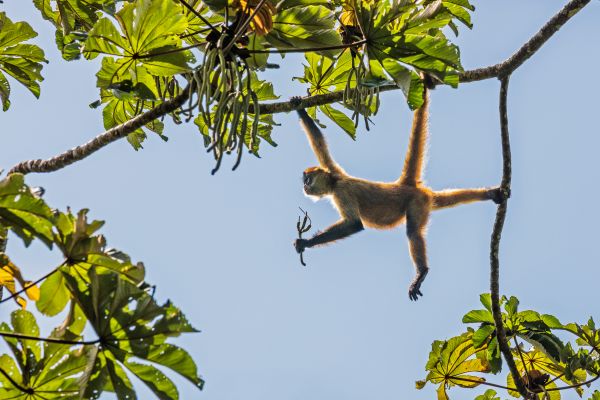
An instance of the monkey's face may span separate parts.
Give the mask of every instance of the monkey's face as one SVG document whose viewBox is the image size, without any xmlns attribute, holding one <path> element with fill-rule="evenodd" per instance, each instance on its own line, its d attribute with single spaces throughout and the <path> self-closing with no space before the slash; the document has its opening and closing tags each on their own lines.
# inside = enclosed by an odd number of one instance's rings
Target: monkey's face
<svg viewBox="0 0 600 400">
<path fill-rule="evenodd" d="M 332 189 L 331 177 L 329 173 L 323 169 L 317 168 L 310 168 L 303 173 L 304 192 L 310 196 L 324 196 L 330 194 Z"/>
</svg>

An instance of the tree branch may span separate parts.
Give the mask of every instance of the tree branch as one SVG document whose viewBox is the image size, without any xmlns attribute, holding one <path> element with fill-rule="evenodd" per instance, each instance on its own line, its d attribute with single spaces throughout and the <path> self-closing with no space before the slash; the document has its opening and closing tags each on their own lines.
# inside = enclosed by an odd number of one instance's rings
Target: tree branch
<svg viewBox="0 0 600 400">
<path fill-rule="evenodd" d="M 33 172 L 52 172 L 83 159 L 107 145 L 126 136 L 142 126 L 175 110 L 188 100 L 190 91 L 188 85 L 180 95 L 120 125 L 110 129 L 83 145 L 79 146 L 46 160 L 41 159 L 24 161 L 14 166 L 8 173 L 19 172 L 25 174 Z M 504 61 L 495 65 L 459 73 L 459 78 L 462 83 L 478 81 L 509 74 L 515 70 L 529 58 L 573 16 L 592 0 L 572 0 L 554 16 L 526 43 L 510 57 Z M 288 112 L 298 109 L 333 103 L 343 100 L 343 91 L 310 96 L 301 99 L 293 105 L 288 101 L 260 104 L 261 113 L 266 114 Z M 396 85 L 386 85 L 379 88 L 380 92 L 400 89 Z M 250 113 L 254 107 L 250 106 Z"/>
<path fill-rule="evenodd" d="M 32 172 L 44 173 L 51 172 L 61 169 L 75 162 L 83 159 L 111 143 L 124 137 L 147 124 L 175 110 L 188 100 L 190 93 L 190 84 L 184 88 L 180 94 L 172 99 L 166 101 L 154 108 L 100 134 L 85 144 L 78 146 L 56 156 L 46 160 L 41 159 L 24 161 L 14 166 L 8 173 L 19 173 L 26 174 Z"/>
<path fill-rule="evenodd" d="M 506 332 L 503 324 L 500 306 L 499 283 L 499 246 L 503 227 L 507 210 L 507 198 L 502 203 L 498 205 L 494 226 L 491 238 L 490 253 L 490 286 L 492 305 L 492 312 L 496 330 L 496 336 L 498 340 L 500 350 L 504 357 L 514 381 L 517 390 L 526 400 L 529 396 L 528 392 L 515 364 L 506 336 Z M 505 76 L 501 78 L 500 101 L 500 115 L 503 167 L 501 187 L 506 193 L 510 193 L 511 175 L 511 155 L 508 125 L 507 106 L 507 95 L 509 80 L 509 76 Z"/>
</svg>

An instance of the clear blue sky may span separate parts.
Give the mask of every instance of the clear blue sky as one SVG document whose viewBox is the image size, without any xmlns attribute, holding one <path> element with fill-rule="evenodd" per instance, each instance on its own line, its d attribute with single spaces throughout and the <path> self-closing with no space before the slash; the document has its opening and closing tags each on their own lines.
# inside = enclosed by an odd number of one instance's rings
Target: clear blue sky
<svg viewBox="0 0 600 400">
<path fill-rule="evenodd" d="M 324 228 L 338 217 L 327 201 L 314 203 L 302 194 L 301 171 L 316 162 L 293 115 L 277 115 L 274 136 L 279 148 L 264 147 L 261 160 L 246 157 L 238 171 L 231 173 L 229 159 L 216 176 L 209 175 L 214 161 L 204 152 L 201 138 L 194 125 L 167 126 L 168 143 L 151 136 L 142 151 L 136 152 L 124 141 L 115 143 L 83 161 L 53 174 L 28 176 L 28 183 L 46 187 L 46 200 L 54 207 L 90 208 L 92 217 L 107 221 L 104 231 L 110 244 L 145 262 L 149 281 L 158 285 L 158 299 L 171 298 L 202 332 L 179 340 L 193 355 L 207 384 L 202 394 L 180 379 L 181 399 L 237 400 L 430 399 L 436 395 L 432 386 L 416 392 L 413 381 L 424 377 L 424 366 L 433 340 L 450 337 L 465 330 L 460 321 L 466 311 L 479 307 L 479 294 L 489 290 L 489 239 L 495 211 L 493 203 L 479 203 L 434 213 L 428 231 L 430 272 L 423 286 L 424 297 L 416 303 L 408 301 L 407 287 L 414 274 L 403 227 L 392 231 L 366 231 L 328 247 L 306 251 L 307 268 L 301 266 L 292 245 L 299 205 L 310 212 L 315 228 Z M 595 70 L 600 63 L 600 5 L 594 0 L 512 76 L 509 94 L 509 115 L 513 149 L 513 192 L 501 248 L 501 292 L 519 296 L 523 307 L 554 314 L 564 321 L 586 321 L 590 314 L 600 321 L 597 290 L 600 274 L 597 258 L 600 136 L 597 125 L 599 81 Z M 28 20 L 41 35 L 34 41 L 45 49 L 50 62 L 45 68 L 40 101 L 14 83 L 11 110 L 0 115 L 0 168 L 8 168 L 20 160 L 47 157 L 84 142 L 103 131 L 100 111 L 87 106 L 99 96 L 95 84 L 96 62 L 63 62 L 55 49 L 53 31 L 26 0 L 5 0 L 1 6 L 13 20 Z M 465 84 L 458 89 L 439 88 L 432 94 L 430 151 L 426 179 L 433 189 L 490 186 L 498 183 L 501 175 L 497 80 Z M 566 1 L 475 1 L 474 30 L 463 29 L 455 42 L 460 45 L 465 69 L 489 65 L 505 59 L 541 27 Z M 355 143 L 333 125 L 325 131 L 334 155 L 350 174 L 370 179 L 394 180 L 402 168 L 411 115 L 399 91 L 382 95 L 383 105 L 369 133 L 362 126 Z M 36 244 L 26 251 L 17 240 L 11 240 L 9 251 L 31 279 L 57 265 L 59 256 Z M 289 78 L 301 75 L 301 58 L 288 57 L 285 68 L 268 74 L 283 99 L 306 92 Z M 471 399 L 486 389 L 472 391 L 450 390 L 452 399 Z M 4 320 L 10 311 L 4 306 L 0 318 Z"/>
</svg>

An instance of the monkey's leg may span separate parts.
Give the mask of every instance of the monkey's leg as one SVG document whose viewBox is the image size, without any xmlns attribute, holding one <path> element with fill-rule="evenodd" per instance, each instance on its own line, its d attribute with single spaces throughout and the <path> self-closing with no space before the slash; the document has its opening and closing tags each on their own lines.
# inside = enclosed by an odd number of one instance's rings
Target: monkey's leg
<svg viewBox="0 0 600 400">
<path fill-rule="evenodd" d="M 425 233 L 425 229 L 428 221 L 430 210 L 429 204 L 425 203 L 419 204 L 409 204 L 407 211 L 407 234 L 409 242 L 409 248 L 412 260 L 416 269 L 416 275 L 409 287 L 409 298 L 412 300 L 418 300 L 418 296 L 422 296 L 420 287 L 426 276 L 429 269 L 427 263 Z"/>
<path fill-rule="evenodd" d="M 505 200 L 508 196 L 501 188 L 480 188 L 478 189 L 454 189 L 434 192 L 433 201 L 433 208 L 438 209 L 452 207 L 460 204 L 478 201 L 491 200 L 498 204 Z"/>
</svg>

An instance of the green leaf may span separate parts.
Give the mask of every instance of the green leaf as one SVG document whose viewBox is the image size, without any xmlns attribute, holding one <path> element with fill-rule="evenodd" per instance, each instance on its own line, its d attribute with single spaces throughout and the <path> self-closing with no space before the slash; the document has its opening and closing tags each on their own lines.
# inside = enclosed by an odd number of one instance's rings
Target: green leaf
<svg viewBox="0 0 600 400">
<path fill-rule="evenodd" d="M 336 109 L 329 105 L 318 106 L 319 108 L 324 114 L 341 128 L 354 140 L 356 137 L 356 127 L 352 119 L 351 119 L 342 112 Z"/>
<path fill-rule="evenodd" d="M 438 391 L 438 398 L 448 398 L 446 388 L 454 385 L 469 388 L 475 387 L 486 381 L 483 377 L 471 375 L 471 373 L 485 373 L 490 372 L 490 367 L 484 358 L 476 356 L 483 350 L 473 347 L 472 333 L 468 332 L 460 336 L 454 337 L 445 342 L 435 342 L 426 367 L 428 374 L 425 380 L 434 384 L 439 384 Z"/>
<path fill-rule="evenodd" d="M 29 24 L 25 22 L 18 22 L 14 23 L 8 18 L 4 12 L 0 12 L 0 98 L 2 101 L 4 111 L 6 111 L 10 105 L 8 98 L 10 93 L 10 87 L 6 77 L 2 72 L 12 77 L 29 89 L 38 98 L 40 93 L 40 88 L 39 84 L 43 79 L 41 75 L 42 66 L 42 62 L 47 62 L 42 49 L 36 45 L 22 43 L 37 36 L 37 34 Z"/>
<path fill-rule="evenodd" d="M 83 48 L 83 54 L 88 58 L 93 58 L 100 54 L 104 54 L 119 57 L 124 77 L 129 72 L 129 79 L 133 79 L 139 68 L 145 69 L 149 74 L 156 76 L 170 76 L 190 70 L 188 63 L 193 61 L 193 54 L 187 50 L 180 52 L 181 40 L 178 35 L 183 34 L 187 28 L 187 19 L 179 7 L 171 0 L 140 0 L 126 5 L 117 13 L 116 18 L 119 24 L 119 30 L 107 17 L 98 21 L 90 32 Z"/>
<path fill-rule="evenodd" d="M 462 321 L 464 323 L 489 323 L 494 324 L 494 320 L 492 315 L 490 311 L 484 310 L 472 310 L 463 316 Z"/>
<path fill-rule="evenodd" d="M 54 316 L 63 310 L 67 304 L 71 296 L 65 286 L 63 273 L 58 270 L 49 276 L 41 285 L 40 289 L 41 293 L 40 298 L 36 303 L 37 310 L 44 314 L 50 316 Z"/>
<path fill-rule="evenodd" d="M 333 12 L 326 7 L 316 5 L 294 7 L 282 10 L 274 15 L 273 24 L 273 30 L 266 35 L 265 39 L 277 48 L 309 48 L 340 45 L 342 42 L 341 37 L 335 29 L 335 17 Z M 334 50 L 332 51 L 324 51 L 318 52 L 330 57 L 337 53 L 341 50 Z"/>
<path fill-rule="evenodd" d="M 155 367 L 151 365 L 138 363 L 127 360 L 126 364 L 127 368 L 148 386 L 157 397 L 162 400 L 170 400 L 179 398 L 179 394 L 176 386 L 168 377 Z"/>
<path fill-rule="evenodd" d="M 50 247 L 53 239 L 52 226 L 52 212 L 42 199 L 38 198 L 25 184 L 23 175 L 19 174 L 12 174 L 0 181 L 0 224 L 10 228 L 16 234 L 23 239 L 26 245 L 30 244 L 34 237 L 38 238 Z"/>
<path fill-rule="evenodd" d="M 476 397 L 475 400 L 500 400 L 500 397 L 498 397 L 496 391 L 492 389 L 488 389 L 485 393 Z"/>
</svg>

